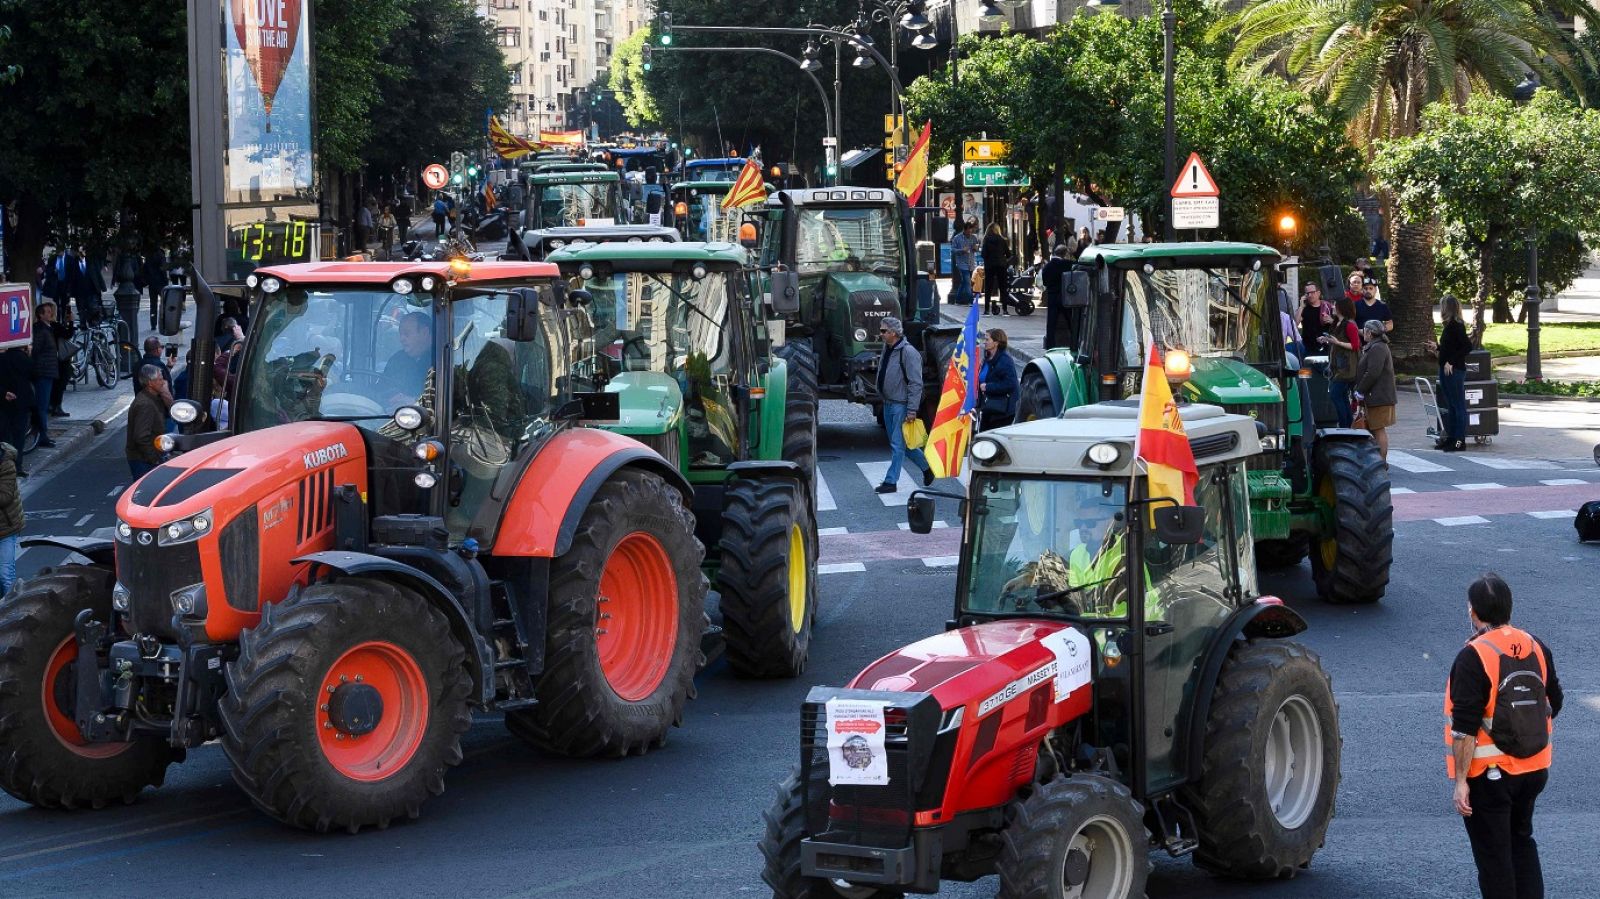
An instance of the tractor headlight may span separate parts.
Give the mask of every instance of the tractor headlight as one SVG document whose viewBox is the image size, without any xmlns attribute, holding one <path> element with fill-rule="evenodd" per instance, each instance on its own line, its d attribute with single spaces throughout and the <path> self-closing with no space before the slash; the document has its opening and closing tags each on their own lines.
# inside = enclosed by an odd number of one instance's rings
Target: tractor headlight
<svg viewBox="0 0 1600 899">
<path fill-rule="evenodd" d="M 421 427 L 424 419 L 422 410 L 415 406 L 406 405 L 396 409 L 393 416 L 393 421 L 396 426 L 407 431 L 412 431 Z"/>
<path fill-rule="evenodd" d="M 258 276 L 252 273 L 246 277 L 245 282 L 247 287 L 253 289 L 259 285 L 260 280 Z"/>
<path fill-rule="evenodd" d="M 1260 443 L 1262 451 L 1273 451 L 1283 448 L 1280 444 L 1280 436 L 1276 433 L 1264 435 L 1260 439 Z"/>
<path fill-rule="evenodd" d="M 185 617 L 205 617 L 206 611 L 206 595 L 204 583 L 198 583 L 174 591 L 169 595 L 174 611 Z"/>
<path fill-rule="evenodd" d="M 437 479 L 435 475 L 430 472 L 423 471 L 416 474 L 413 479 L 414 484 L 421 489 L 430 489 L 437 483 Z"/>
<path fill-rule="evenodd" d="M 131 542 L 133 533 L 131 526 L 124 521 L 119 521 L 116 527 L 115 532 L 117 539 L 121 542 Z"/>
<path fill-rule="evenodd" d="M 868 332 L 863 328 L 857 328 L 854 332 L 854 337 L 857 342 L 865 342 L 868 338 Z"/>
<path fill-rule="evenodd" d="M 1003 461 L 1005 456 L 1004 449 L 997 440 L 981 438 L 972 442 L 971 453 L 976 460 L 988 463 L 997 463 Z"/>
<path fill-rule="evenodd" d="M 169 411 L 169 415 L 179 424 L 190 424 L 198 419 L 200 412 L 199 405 L 187 398 L 174 403 Z"/>
<path fill-rule="evenodd" d="M 264 293 L 271 294 L 278 292 L 282 288 L 283 284 L 279 278 L 272 276 L 268 276 L 261 280 L 260 285 L 261 289 Z"/>
<path fill-rule="evenodd" d="M 1088 451 L 1088 457 L 1090 461 L 1098 465 L 1109 465 L 1115 462 L 1120 454 L 1118 447 L 1110 443 L 1098 443 L 1091 446 Z"/>
<path fill-rule="evenodd" d="M 580 277 L 585 281 L 589 281 L 593 279 L 595 275 L 595 271 L 591 265 L 585 263 L 579 268 L 578 273 Z"/>
<path fill-rule="evenodd" d="M 396 294 L 403 295 L 408 295 L 413 292 L 414 286 L 411 280 L 407 278 L 399 278 L 391 283 L 391 291 Z"/>
<path fill-rule="evenodd" d="M 431 291 L 435 288 L 436 281 L 433 276 L 424 276 L 421 280 L 421 289 L 425 291 Z"/>
<path fill-rule="evenodd" d="M 125 613 L 129 610 L 131 598 L 131 592 L 122 583 L 118 582 L 114 585 L 112 596 L 112 605 L 114 610 L 118 612 Z"/>
<path fill-rule="evenodd" d="M 708 275 L 708 269 L 703 263 L 696 263 L 691 269 L 691 275 L 695 281 L 702 280 Z"/>
<path fill-rule="evenodd" d="M 157 545 L 162 546 L 170 546 L 191 542 L 208 533 L 213 523 L 211 510 L 207 509 L 193 516 L 168 523 L 157 530 Z"/>
</svg>

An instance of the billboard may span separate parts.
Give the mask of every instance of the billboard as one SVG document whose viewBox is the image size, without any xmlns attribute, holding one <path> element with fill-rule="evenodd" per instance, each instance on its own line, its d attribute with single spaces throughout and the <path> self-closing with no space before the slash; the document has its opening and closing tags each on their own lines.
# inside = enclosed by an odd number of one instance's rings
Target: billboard
<svg viewBox="0 0 1600 899">
<path fill-rule="evenodd" d="M 311 191 L 313 184 L 312 108 L 308 0 L 225 0 L 223 77 L 227 127 L 226 142 L 227 191 L 238 201 Z"/>
<path fill-rule="evenodd" d="M 32 345 L 32 302 L 31 287 L 27 284 L 0 284 L 0 348 L 7 348 Z"/>
</svg>

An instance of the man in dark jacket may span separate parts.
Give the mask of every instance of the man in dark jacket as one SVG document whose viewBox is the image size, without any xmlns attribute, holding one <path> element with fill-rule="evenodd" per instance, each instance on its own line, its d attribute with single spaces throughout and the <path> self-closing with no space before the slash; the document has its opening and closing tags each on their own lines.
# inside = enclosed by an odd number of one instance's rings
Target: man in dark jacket
<svg viewBox="0 0 1600 899">
<path fill-rule="evenodd" d="M 1043 295 L 1046 318 L 1044 349 L 1070 345 L 1073 337 L 1067 324 L 1067 312 L 1063 307 L 1062 281 L 1071 268 L 1068 248 L 1064 243 L 1054 246 L 1050 260 L 1043 267 L 1040 277 L 1043 284 Z"/>
<path fill-rule="evenodd" d="M 161 375 L 161 370 L 146 364 L 139 369 L 139 380 L 143 386 L 130 407 L 125 452 L 131 476 L 136 480 L 160 464 L 162 455 L 155 445 L 156 438 L 165 433 L 168 410 L 172 402 L 169 384 Z"/>
<path fill-rule="evenodd" d="M 902 428 L 903 422 L 918 414 L 923 387 L 922 375 L 923 365 L 921 354 L 905 340 L 900 319 L 886 316 L 880 326 L 880 338 L 885 345 L 878 363 L 877 386 L 882 403 L 883 419 L 892 451 L 891 460 L 883 482 L 875 490 L 878 494 L 896 493 L 903 462 L 908 457 L 921 470 L 924 486 L 932 484 L 934 477 L 922 449 L 907 449 Z"/>
<path fill-rule="evenodd" d="M 35 419 L 34 424 L 41 436 L 38 447 L 47 448 L 55 445 L 49 437 L 48 425 L 50 420 L 51 399 L 55 382 L 60 373 L 60 356 L 58 342 L 53 327 L 57 310 L 56 303 L 46 302 L 37 306 L 33 334 L 32 355 L 33 359 L 32 376 L 35 403 L 34 410 Z"/>
<path fill-rule="evenodd" d="M 0 595 L 9 593 L 17 579 L 16 561 L 21 534 L 25 521 L 18 480 L 19 474 L 16 464 L 19 454 L 18 450 L 8 443 L 0 443 Z"/>
<path fill-rule="evenodd" d="M 144 256 L 141 271 L 141 278 L 148 292 L 150 300 L 150 328 L 155 330 L 160 309 L 162 291 L 168 283 L 167 264 L 164 252 L 158 247 L 152 247 Z"/>
<path fill-rule="evenodd" d="M 144 340 L 143 347 L 144 354 L 139 361 L 136 371 L 142 372 L 145 367 L 154 367 L 159 371 L 162 378 L 168 385 L 170 397 L 173 377 L 169 367 L 163 360 L 161 355 L 162 345 L 159 336 L 151 335 Z M 135 377 L 134 386 L 136 395 L 142 388 L 142 383 Z"/>
<path fill-rule="evenodd" d="M 20 477 L 27 476 L 22 467 L 20 449 L 24 447 L 30 424 L 30 416 L 36 404 L 32 380 L 33 362 L 29 354 L 31 347 L 11 347 L 0 354 L 0 440 L 19 450 L 15 474 Z"/>
</svg>

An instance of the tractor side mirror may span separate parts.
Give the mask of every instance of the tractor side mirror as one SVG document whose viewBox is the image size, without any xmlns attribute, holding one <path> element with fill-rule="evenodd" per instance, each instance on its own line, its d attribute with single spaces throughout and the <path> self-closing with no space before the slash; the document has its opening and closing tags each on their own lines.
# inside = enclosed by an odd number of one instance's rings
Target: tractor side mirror
<svg viewBox="0 0 1600 899">
<path fill-rule="evenodd" d="M 934 520 L 936 503 L 932 496 L 920 494 L 913 494 L 907 502 L 906 513 L 910 531 L 917 534 L 927 534 L 931 532 Z"/>
<path fill-rule="evenodd" d="M 932 272 L 937 270 L 938 261 L 936 247 L 932 240 L 918 240 L 915 247 L 918 272 Z"/>
<path fill-rule="evenodd" d="M 769 303 L 774 313 L 781 315 L 790 315 L 798 312 L 800 307 L 800 286 L 798 273 L 790 271 L 775 271 L 770 273 L 770 286 Z"/>
<path fill-rule="evenodd" d="M 537 339 L 540 331 L 538 318 L 539 314 L 539 292 L 532 288 L 517 288 L 509 291 L 504 331 L 506 337 L 513 342 L 528 342 Z"/>
<path fill-rule="evenodd" d="M 162 336 L 171 337 L 179 335 L 183 329 L 181 319 L 186 299 L 186 291 L 182 285 L 168 285 L 161 290 L 161 307 L 159 321 L 159 332 Z"/>
<path fill-rule="evenodd" d="M 587 306 L 591 304 L 593 299 L 591 293 L 585 289 L 572 289 L 567 292 L 567 299 L 568 305 L 575 307 L 580 306 Z"/>
<path fill-rule="evenodd" d="M 1205 511 L 1201 506 L 1162 505 L 1152 510 L 1157 538 L 1164 543 L 1171 545 L 1193 545 L 1201 542 L 1204 535 Z"/>
<path fill-rule="evenodd" d="M 1063 308 L 1086 308 L 1090 303 L 1090 284 L 1088 272 L 1080 270 L 1072 270 L 1063 275 L 1061 294 Z"/>
</svg>

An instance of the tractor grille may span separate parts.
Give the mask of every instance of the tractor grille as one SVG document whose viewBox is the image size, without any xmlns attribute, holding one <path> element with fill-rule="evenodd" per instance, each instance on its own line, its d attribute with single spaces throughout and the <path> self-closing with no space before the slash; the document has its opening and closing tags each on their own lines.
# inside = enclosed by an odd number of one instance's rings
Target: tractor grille
<svg viewBox="0 0 1600 899">
<path fill-rule="evenodd" d="M 886 290 L 859 290 L 851 293 L 849 298 L 852 329 L 863 329 L 868 333 L 867 343 L 876 344 L 879 340 L 878 328 L 886 317 L 901 317 L 900 304 L 896 293 Z"/>
<path fill-rule="evenodd" d="M 170 597 L 174 591 L 203 581 L 198 541 L 170 546 L 156 546 L 155 532 L 136 528 L 131 542 L 119 542 L 116 547 L 117 578 L 131 593 L 128 617 L 129 630 L 133 633 L 148 633 L 175 640 L 180 636 L 172 626 L 173 610 Z M 139 537 L 149 535 L 149 544 L 141 544 Z"/>
<path fill-rule="evenodd" d="M 252 506 L 226 525 L 220 533 L 219 542 L 225 600 L 230 607 L 247 612 L 257 612 L 259 603 L 259 515 L 256 507 Z"/>
<path fill-rule="evenodd" d="M 1268 433 L 1286 433 L 1286 403 L 1272 403 L 1270 404 L 1226 404 L 1222 407 L 1226 412 L 1248 416 L 1261 422 L 1266 426 Z M 1279 471 L 1282 467 L 1282 451 L 1262 453 L 1249 458 L 1246 463 L 1247 470 Z"/>
<path fill-rule="evenodd" d="M 801 738 L 802 742 L 801 775 L 805 801 L 806 834 L 822 841 L 880 848 L 900 848 L 910 845 L 911 831 L 919 801 L 919 790 L 929 777 L 929 764 L 940 716 L 937 700 L 925 694 L 895 694 L 818 688 L 802 707 Z M 886 709 L 888 769 L 889 783 L 883 786 L 830 785 L 825 706 L 827 696 L 817 696 L 822 691 L 835 696 L 887 699 L 903 704 Z M 941 790 L 945 778 L 937 777 Z"/>
<path fill-rule="evenodd" d="M 297 545 L 302 545 L 331 527 L 333 523 L 333 513 L 332 496 L 334 476 L 334 469 L 330 467 L 308 476 L 300 481 L 298 493 Z"/>
</svg>

